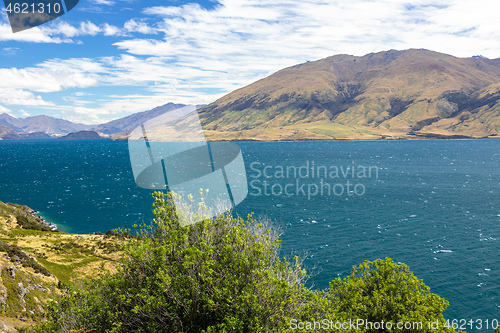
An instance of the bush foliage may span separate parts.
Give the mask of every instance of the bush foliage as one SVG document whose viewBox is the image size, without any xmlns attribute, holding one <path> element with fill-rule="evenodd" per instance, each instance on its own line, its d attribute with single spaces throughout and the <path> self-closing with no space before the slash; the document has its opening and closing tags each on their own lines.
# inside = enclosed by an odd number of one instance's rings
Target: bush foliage
<svg viewBox="0 0 500 333">
<path fill-rule="evenodd" d="M 277 231 L 265 221 L 257 221 L 250 216 L 246 219 L 235 218 L 228 214 L 183 227 L 174 210 L 171 195 L 158 192 L 154 194 L 154 220 L 152 226 L 142 228 L 137 237 L 128 240 L 118 271 L 113 273 L 103 271 L 100 276 L 84 282 L 77 288 L 72 289 L 49 308 L 47 322 L 35 329 L 40 332 L 206 332 L 296 332 L 299 325 L 322 325 L 323 331 L 348 332 L 384 332 L 364 327 L 335 329 L 334 323 L 360 319 L 395 322 L 408 320 L 424 322 L 424 333 L 428 321 L 438 321 L 444 325 L 442 313 L 448 304 L 445 300 L 431 293 L 428 287 L 415 277 L 406 265 L 393 263 L 390 259 L 367 262 L 354 269 L 349 277 L 332 281 L 328 290 L 315 292 L 305 286 L 307 275 L 298 257 L 287 260 L 280 256 L 280 242 Z M 440 324 L 440 329 L 431 332 L 453 332 Z M 407 332 L 412 331 L 392 329 L 391 332 Z"/>
</svg>

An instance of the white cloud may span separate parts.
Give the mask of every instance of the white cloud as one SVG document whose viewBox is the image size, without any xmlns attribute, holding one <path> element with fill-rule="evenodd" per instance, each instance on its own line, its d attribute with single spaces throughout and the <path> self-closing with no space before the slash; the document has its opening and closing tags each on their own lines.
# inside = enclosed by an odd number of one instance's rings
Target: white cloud
<svg viewBox="0 0 500 333">
<path fill-rule="evenodd" d="M 115 4 L 115 1 L 107 0 L 91 0 L 92 2 L 93 3 L 99 5 L 111 5 Z"/>
<path fill-rule="evenodd" d="M 52 43 L 56 44 L 81 42 L 73 40 L 75 37 L 90 36 L 95 36 L 101 33 L 106 36 L 120 36 L 124 34 L 121 28 L 105 23 L 99 26 L 89 21 L 80 22 L 76 27 L 64 21 L 58 20 L 55 22 L 26 30 L 18 33 L 13 33 L 9 24 L 0 24 L 0 41 L 8 42 L 9 41 L 15 41 L 37 43 Z M 128 32 L 153 33 L 152 29 L 141 23 L 131 30 L 125 29 Z"/>
<path fill-rule="evenodd" d="M 24 90 L 14 89 L 0 89 L 0 103 L 11 105 L 36 106 L 50 106 L 54 105 L 53 103 L 44 101 L 41 96 L 35 96 L 32 92 Z"/>
<path fill-rule="evenodd" d="M 10 115 L 12 115 L 12 111 L 9 109 L 1 105 L 0 106 L 0 113 L 6 113 Z"/>
<path fill-rule="evenodd" d="M 20 109 L 17 113 L 21 115 L 21 117 L 25 117 L 24 118 L 32 116 L 29 114 L 31 113 L 26 112 L 24 109 Z"/>
<path fill-rule="evenodd" d="M 116 46 L 120 49 L 124 49 L 133 54 L 140 55 L 151 55 L 160 56 L 175 55 L 175 51 L 168 42 L 164 42 L 151 39 L 132 39 L 112 44 Z"/>
<path fill-rule="evenodd" d="M 262 59 L 291 58 L 297 61 L 320 58 L 338 53 L 346 53 L 358 55 L 394 48 L 433 48 L 439 51 L 461 56 L 476 54 L 478 49 L 487 51 L 494 48 L 496 53 L 489 55 L 499 57 L 499 46 L 492 46 L 492 36 L 499 36 L 497 3 L 493 0 L 480 0 L 479 4 L 464 0 L 418 0 L 410 2 L 395 0 L 365 1 L 341 0 L 332 3 L 321 0 L 264 2 L 257 0 L 220 0 L 220 5 L 211 11 L 192 4 L 179 7 L 152 7 L 144 10 L 144 14 L 164 17 L 162 32 L 175 50 L 185 50 L 191 54 L 201 51 L 217 60 L 228 55 L 238 62 L 238 55 L 252 55 Z M 121 47 L 129 47 L 129 53 L 137 52 L 136 44 L 117 44 Z M 455 33 L 475 28 L 471 34 L 455 38 Z"/>
<path fill-rule="evenodd" d="M 77 96 L 89 96 L 93 94 L 87 92 L 79 91 L 80 92 L 75 92 L 74 95 Z"/>
<path fill-rule="evenodd" d="M 105 23 L 102 28 L 103 31 L 105 36 L 117 36 L 122 34 L 122 33 L 121 29 L 115 26 L 111 25 L 110 25 L 107 23 Z"/>
<path fill-rule="evenodd" d="M 98 85 L 98 76 L 95 72 L 102 72 L 106 71 L 99 64 L 95 63 L 88 59 L 71 59 L 66 61 L 54 60 L 48 61 L 41 64 L 37 67 L 32 67 L 23 69 L 11 68 L 0 68 L 0 93 L 4 90 L 15 89 L 36 91 L 37 92 L 55 92 L 70 88 L 84 88 Z"/>
<path fill-rule="evenodd" d="M 89 21 L 85 21 L 87 22 L 81 22 L 80 25 L 80 32 L 81 30 L 83 34 L 94 36 L 101 31 L 101 28 L 94 24 Z"/>
<path fill-rule="evenodd" d="M 37 27 L 16 33 L 13 33 L 11 28 L 9 24 L 0 24 L 0 41 L 18 41 L 22 42 L 43 43 L 54 43 L 59 44 L 69 41 L 58 37 L 52 37 L 44 31 Z"/>
<path fill-rule="evenodd" d="M 13 33 L 9 24 L 0 24 L 0 41 L 15 41 L 37 43 L 52 43 L 56 44 L 67 43 L 72 43 L 76 42 L 72 38 L 80 36 L 94 36 L 103 31 L 105 35 L 115 35 L 110 33 L 114 27 L 105 24 L 101 27 L 100 27 L 89 21 L 81 22 L 79 26 L 75 27 L 64 21 L 57 20 L 59 21 L 48 25 L 44 25 L 26 30 L 17 33 Z"/>
<path fill-rule="evenodd" d="M 138 32 L 144 34 L 155 34 L 157 33 L 156 29 L 147 25 L 147 23 L 143 22 L 138 22 L 133 19 L 131 19 L 124 23 L 124 29 L 129 32 Z"/>
<path fill-rule="evenodd" d="M 44 30 L 49 33 L 56 34 L 61 34 L 65 36 L 70 38 L 73 37 L 80 35 L 80 31 L 76 28 L 69 24 L 63 21 L 61 22 L 60 20 L 60 22 L 49 29 L 49 28 L 44 27 Z"/>
<path fill-rule="evenodd" d="M 8 56 L 14 56 L 18 54 L 18 53 L 22 51 L 20 48 L 14 47 L 6 47 L 8 48 L 3 48 L 0 52 L 2 54 Z"/>
<path fill-rule="evenodd" d="M 105 115 L 111 115 L 110 111 L 109 111 L 104 108 L 90 108 L 79 106 L 72 109 L 72 113 L 73 115 L 71 119 L 76 122 L 87 124 L 98 124 L 102 122 L 100 116 Z"/>
</svg>

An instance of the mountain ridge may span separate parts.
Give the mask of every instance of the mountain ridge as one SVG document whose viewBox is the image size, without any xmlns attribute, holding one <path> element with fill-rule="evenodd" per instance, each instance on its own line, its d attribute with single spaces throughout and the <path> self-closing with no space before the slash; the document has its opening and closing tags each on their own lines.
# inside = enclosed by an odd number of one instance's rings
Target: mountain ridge
<svg viewBox="0 0 500 333">
<path fill-rule="evenodd" d="M 424 49 L 412 49 L 400 51 L 393 50 L 368 54 L 361 57 L 342 54 L 285 68 L 269 76 L 230 93 L 200 110 L 200 117 L 206 134 L 209 139 L 243 140 L 247 139 L 266 140 L 418 138 L 440 136 L 483 137 L 497 135 L 500 130 L 500 105 L 496 104 L 500 97 L 500 59 L 490 59 L 482 57 L 460 58 Z"/>
<path fill-rule="evenodd" d="M 207 140 L 343 140 L 378 139 L 467 138 L 500 137 L 500 58 L 491 59 L 481 56 L 462 58 L 423 49 L 385 51 L 359 56 L 341 54 L 284 68 L 245 87 L 240 88 L 199 109 L 200 120 Z M 186 105 L 168 103 L 149 110 L 140 112 L 99 125 L 83 125 L 43 115 L 21 119 L 15 118 L 5 113 L 0 115 L 0 137 L 9 139 L 29 137 L 25 134 L 40 132 L 58 136 L 86 130 L 92 130 L 114 139 L 126 139 L 132 130 L 148 120 Z M 42 137 L 39 133 L 30 137 Z"/>
<path fill-rule="evenodd" d="M 75 123 L 66 120 L 43 115 L 24 118 L 16 118 L 6 113 L 0 114 L 0 139 L 18 139 L 29 138 L 33 139 L 40 138 L 61 137 L 70 134 L 85 131 L 94 131 L 100 133 L 104 136 L 116 135 L 121 136 L 125 136 L 136 127 L 148 120 L 170 111 L 186 106 L 182 104 L 168 103 L 149 110 L 140 112 L 102 124 L 96 125 L 87 125 Z M 71 136 L 76 138 L 79 136 Z"/>
<path fill-rule="evenodd" d="M 28 134 L 36 132 L 42 132 L 51 135 L 59 135 L 89 129 L 93 126 L 76 123 L 66 120 L 45 115 L 40 115 L 23 118 L 16 118 L 6 113 L 0 114 L 0 125 L 8 126 L 18 134 Z"/>
</svg>

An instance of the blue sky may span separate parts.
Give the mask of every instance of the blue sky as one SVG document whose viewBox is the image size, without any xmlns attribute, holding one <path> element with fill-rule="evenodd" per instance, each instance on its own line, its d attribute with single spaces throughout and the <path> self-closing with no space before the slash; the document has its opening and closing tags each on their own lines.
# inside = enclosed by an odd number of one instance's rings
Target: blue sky
<svg viewBox="0 0 500 333">
<path fill-rule="evenodd" d="M 6 112 L 18 118 L 43 114 L 89 124 L 101 123 L 171 102 L 190 104 L 203 104 L 212 102 L 226 94 L 288 66 L 341 53 L 359 55 L 391 49 L 424 48 L 461 57 L 480 55 L 500 59 L 500 3 L 496 0 L 416 0 L 410 1 L 388 0 L 282 0 L 168 1 L 124 0 L 80 0 L 79 4 L 67 14 L 44 25 L 14 34 L 11 30 L 3 5 L 0 20 L 0 113 Z"/>
</svg>

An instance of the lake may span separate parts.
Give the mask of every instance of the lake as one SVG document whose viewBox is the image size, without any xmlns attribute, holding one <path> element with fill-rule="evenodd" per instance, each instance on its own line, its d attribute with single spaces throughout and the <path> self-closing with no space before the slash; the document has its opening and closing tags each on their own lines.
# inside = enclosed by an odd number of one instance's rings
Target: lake
<svg viewBox="0 0 500 333">
<path fill-rule="evenodd" d="M 450 319 L 500 319 L 500 189 L 500 140 L 479 140 L 252 142 L 238 142 L 244 157 L 248 182 L 248 196 L 235 210 L 236 215 L 245 216 L 251 212 L 269 217 L 282 231 L 283 255 L 299 254 L 306 256 L 305 265 L 314 274 L 310 281 L 316 288 L 328 288 L 328 282 L 337 277 L 345 277 L 353 266 L 368 260 L 389 257 L 398 262 L 404 262 L 432 291 L 451 302 L 444 316 Z M 129 228 L 134 224 L 147 223 L 152 219 L 152 191 L 137 187 L 132 174 L 127 143 L 102 140 L 28 140 L 24 141 L 0 141 L 0 200 L 28 205 L 39 212 L 46 220 L 56 223 L 62 231 L 81 233 L 105 232 L 118 227 Z"/>
</svg>

